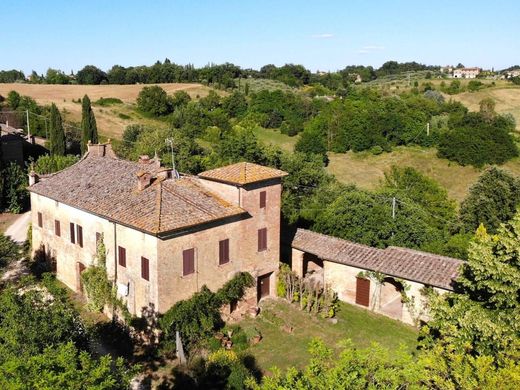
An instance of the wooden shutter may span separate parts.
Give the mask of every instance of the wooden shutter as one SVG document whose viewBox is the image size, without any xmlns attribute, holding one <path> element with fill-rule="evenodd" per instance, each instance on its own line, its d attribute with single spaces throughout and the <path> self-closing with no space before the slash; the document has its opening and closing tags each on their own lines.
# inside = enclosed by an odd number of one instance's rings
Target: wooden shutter
<svg viewBox="0 0 520 390">
<path fill-rule="evenodd" d="M 72 244 L 75 244 L 75 227 L 74 223 L 70 223 L 70 240 Z"/>
<path fill-rule="evenodd" d="M 56 220 L 55 221 L 55 235 L 59 237 L 60 235 L 61 237 L 61 230 L 60 221 Z"/>
<path fill-rule="evenodd" d="M 265 208 L 266 206 L 266 191 L 262 191 L 261 193 L 260 191 L 260 208 Z"/>
<path fill-rule="evenodd" d="M 263 251 L 267 249 L 267 228 L 263 228 L 258 230 L 258 252 Z"/>
<path fill-rule="evenodd" d="M 364 278 L 358 277 L 356 279 L 356 297 L 355 302 L 360 305 L 366 306 L 367 307 L 369 306 L 370 296 L 370 280 Z"/>
<path fill-rule="evenodd" d="M 126 267 L 126 249 L 120 246 L 118 246 L 118 262 L 120 266 L 125 267 Z"/>
<path fill-rule="evenodd" d="M 220 265 L 225 264 L 229 262 L 229 239 L 224 239 L 226 240 L 221 240 L 219 243 L 219 263 Z"/>
<path fill-rule="evenodd" d="M 82 249 L 83 245 L 83 236 L 82 231 L 83 233 L 82 226 L 78 225 L 76 225 L 77 229 L 77 242 L 78 244 Z"/>
<path fill-rule="evenodd" d="M 194 248 L 192 248 L 183 251 L 183 275 L 187 275 L 191 274 L 195 272 Z"/>
<path fill-rule="evenodd" d="M 37 216 L 38 220 L 38 225 L 41 229 L 43 226 L 43 217 L 41 212 L 38 212 Z"/>
<path fill-rule="evenodd" d="M 148 281 L 149 281 L 149 261 L 147 258 L 143 257 L 141 257 L 141 274 L 142 278 Z"/>
</svg>

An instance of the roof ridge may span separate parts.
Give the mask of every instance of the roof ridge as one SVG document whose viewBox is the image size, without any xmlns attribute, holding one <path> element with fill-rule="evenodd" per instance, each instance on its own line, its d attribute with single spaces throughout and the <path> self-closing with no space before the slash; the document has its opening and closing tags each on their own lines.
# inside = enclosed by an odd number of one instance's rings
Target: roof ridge
<svg viewBox="0 0 520 390">
<path fill-rule="evenodd" d="M 157 209 L 156 210 L 157 216 L 156 214 L 157 224 L 156 232 L 159 232 L 161 229 L 161 225 L 162 205 L 162 182 L 163 184 L 162 180 L 157 187 L 156 202 Z"/>
<path fill-rule="evenodd" d="M 392 251 L 400 251 L 409 253 L 413 253 L 430 257 L 440 258 L 457 262 L 459 262 L 463 261 L 463 260 L 447 256 L 419 250 L 410 248 L 394 246 L 390 246 L 382 250 L 387 252 L 388 253 Z"/>
</svg>

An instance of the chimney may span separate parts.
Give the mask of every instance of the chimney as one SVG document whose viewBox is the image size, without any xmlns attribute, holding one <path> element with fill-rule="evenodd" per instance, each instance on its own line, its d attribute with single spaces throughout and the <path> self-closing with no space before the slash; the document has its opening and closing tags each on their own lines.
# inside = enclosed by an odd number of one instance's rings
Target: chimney
<svg viewBox="0 0 520 390">
<path fill-rule="evenodd" d="M 112 149 L 111 144 L 111 140 L 109 139 L 107 143 L 103 144 L 94 144 L 89 140 L 87 144 L 88 152 L 90 156 L 95 156 L 104 157 L 106 156 L 111 157 L 115 157 L 115 155 Z"/>
<path fill-rule="evenodd" d="M 29 186 L 31 186 L 39 182 L 39 177 L 37 173 L 33 170 L 31 170 L 29 174 Z"/>
<path fill-rule="evenodd" d="M 137 177 L 138 183 L 138 190 L 141 191 L 145 189 L 150 186 L 152 177 L 151 173 L 142 171 L 138 171 L 136 175 Z"/>
</svg>

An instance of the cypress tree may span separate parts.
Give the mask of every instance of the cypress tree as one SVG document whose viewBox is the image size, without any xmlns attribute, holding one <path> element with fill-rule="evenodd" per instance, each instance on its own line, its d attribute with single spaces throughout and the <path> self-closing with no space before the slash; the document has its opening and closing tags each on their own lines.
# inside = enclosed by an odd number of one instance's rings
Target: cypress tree
<svg viewBox="0 0 520 390">
<path fill-rule="evenodd" d="M 57 155 L 61 156 L 65 155 L 66 148 L 65 141 L 65 135 L 62 123 L 62 119 L 58 109 L 54 103 L 51 105 L 50 116 L 50 129 L 49 133 L 50 137 L 50 151 L 51 155 Z"/>
<path fill-rule="evenodd" d="M 81 151 L 83 155 L 87 150 L 87 144 L 89 140 L 93 143 L 98 143 L 98 138 L 97 127 L 95 118 L 94 113 L 91 106 L 91 102 L 88 96 L 84 95 L 82 102 L 82 119 L 81 126 L 82 132 L 81 147 Z"/>
<path fill-rule="evenodd" d="M 3 163 L 3 154 L 1 138 L 1 132 L 0 135 L 0 213 L 3 209 L 3 196 L 4 182 Z"/>
</svg>

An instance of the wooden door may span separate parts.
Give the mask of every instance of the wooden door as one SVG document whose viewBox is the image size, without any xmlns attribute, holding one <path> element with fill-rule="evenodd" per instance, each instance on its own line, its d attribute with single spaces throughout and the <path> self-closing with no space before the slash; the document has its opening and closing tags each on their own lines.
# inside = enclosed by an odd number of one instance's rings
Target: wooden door
<svg viewBox="0 0 520 390">
<path fill-rule="evenodd" d="M 271 274 L 267 274 L 259 277 L 257 282 L 258 300 L 265 297 L 270 295 L 270 278 Z"/>
<path fill-rule="evenodd" d="M 367 307 L 369 306 L 370 296 L 370 280 L 363 278 L 357 277 L 356 280 L 356 298 L 355 302 L 360 305 L 366 306 Z"/>
</svg>

